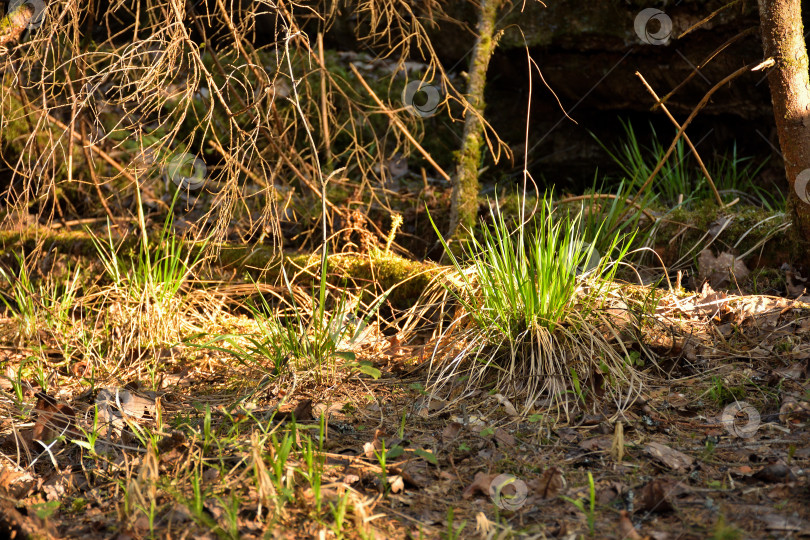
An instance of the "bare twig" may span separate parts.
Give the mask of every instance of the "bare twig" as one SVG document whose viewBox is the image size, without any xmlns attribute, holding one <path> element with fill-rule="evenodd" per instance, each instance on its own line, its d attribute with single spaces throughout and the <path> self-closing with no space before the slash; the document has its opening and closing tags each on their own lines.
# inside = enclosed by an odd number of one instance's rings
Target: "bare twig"
<svg viewBox="0 0 810 540">
<path fill-rule="evenodd" d="M 332 156 L 331 149 L 331 142 L 329 124 L 327 81 L 325 63 L 323 40 L 323 32 L 318 32 L 318 56 L 321 67 L 320 72 L 321 94 L 321 122 L 324 140 L 323 141 L 328 167 L 331 167 Z"/>
<path fill-rule="evenodd" d="M 679 35 L 678 38 L 679 40 L 694 30 L 705 24 L 713 18 L 722 11 L 735 5 L 736 4 L 740 3 L 741 0 L 734 0 L 719 8 L 701 20 L 690 27 Z"/>
<path fill-rule="evenodd" d="M 770 58 L 767 60 L 750 64 L 738 69 L 726 77 L 710 89 L 704 96 L 690 114 L 686 121 L 682 124 L 664 156 L 659 161 L 655 168 L 633 198 L 630 204 L 635 204 L 640 196 L 658 174 L 666 161 L 670 156 L 674 150 L 678 141 L 686 128 L 708 102 L 712 95 L 729 82 L 750 71 L 757 71 L 773 65 L 774 59 Z"/>
<path fill-rule="evenodd" d="M 704 175 L 708 181 L 719 206 L 723 207 L 724 203 L 717 189 L 715 184 L 704 163 L 695 147 L 686 133 L 683 131 L 683 137 L 696 159 Z M 653 89 L 639 72 L 635 72 L 636 76 L 640 79 L 647 90 L 654 98 L 669 119 L 681 133 L 682 128 Z"/>
<path fill-rule="evenodd" d="M 694 68 L 686 78 L 661 99 L 661 102 L 665 103 L 687 83 L 700 73 L 700 69 L 704 68 L 709 63 L 724 50 L 740 39 L 748 35 L 755 33 L 759 31 L 759 27 L 750 27 L 727 41 L 711 53 L 700 63 Z M 652 110 L 654 110 L 659 105 L 655 105 Z"/>
<path fill-rule="evenodd" d="M 354 65 L 350 64 L 351 69 L 369 95 L 377 104 L 381 109 L 414 146 L 436 170 L 444 179 L 450 181 L 451 177 L 436 163 L 430 155 L 418 142 L 410 133 L 406 127 L 389 108 L 387 108 L 371 88 Z"/>
</svg>

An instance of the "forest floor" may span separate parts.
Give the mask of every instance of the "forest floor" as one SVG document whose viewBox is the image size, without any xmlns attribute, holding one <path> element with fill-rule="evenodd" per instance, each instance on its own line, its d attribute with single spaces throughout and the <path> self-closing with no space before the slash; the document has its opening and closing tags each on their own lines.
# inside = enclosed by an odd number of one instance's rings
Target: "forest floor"
<svg viewBox="0 0 810 540">
<path fill-rule="evenodd" d="M 655 330 L 625 334 L 629 357 L 644 382 L 620 408 L 597 391 L 573 391 L 529 404 L 515 403 L 494 387 L 469 388 L 463 375 L 455 377 L 442 395 L 426 387 L 434 341 L 382 331 L 378 323 L 369 324 L 348 353 L 335 353 L 326 364 L 307 364 L 275 347 L 263 318 L 244 306 L 259 285 L 246 280 L 240 300 L 232 280 L 228 292 L 195 300 L 191 290 L 169 311 L 108 292 L 99 305 L 100 289 L 77 291 L 84 320 L 60 328 L 61 342 L 43 328 L 54 320 L 25 320 L 21 311 L 2 321 L 2 464 L 0 468 L 0 530 L 8 538 L 469 538 L 797 538 L 810 533 L 810 303 L 778 297 L 715 292 L 708 286 L 697 292 L 665 292 L 652 313 Z M 141 348 L 138 344 L 157 330 L 184 335 L 170 346 Z"/>
</svg>

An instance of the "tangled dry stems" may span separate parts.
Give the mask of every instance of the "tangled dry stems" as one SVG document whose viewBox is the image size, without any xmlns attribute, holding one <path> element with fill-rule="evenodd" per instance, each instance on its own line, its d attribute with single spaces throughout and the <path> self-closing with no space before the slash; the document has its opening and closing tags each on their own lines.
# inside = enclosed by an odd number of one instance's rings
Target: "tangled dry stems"
<svg viewBox="0 0 810 540">
<path fill-rule="evenodd" d="M 2 58 L 0 104 L 7 150 L 2 157 L 15 175 L 4 197 L 17 211 L 5 214 L 6 225 L 34 212 L 42 223 L 65 219 L 66 214 L 86 215 L 81 206 L 103 208 L 110 218 L 136 216 L 139 194 L 149 210 L 167 212 L 174 188 L 166 177 L 166 164 L 184 152 L 203 159 L 207 169 L 205 189 L 185 194 L 186 206 L 193 211 L 184 215 L 200 238 L 212 234 L 212 247 L 225 238 L 266 239 L 281 250 L 285 240 L 278 218 L 294 219 L 304 226 L 297 243 L 314 247 L 321 241 L 316 226 L 320 216 L 306 211 L 321 192 L 317 159 L 307 142 L 304 121 L 312 127 L 327 175 L 340 166 L 346 171 L 334 180 L 350 183 L 354 200 L 371 200 L 387 208 L 387 194 L 381 188 L 387 160 L 397 153 L 408 154 L 410 144 L 398 125 L 419 137 L 420 120 L 396 105 L 381 111 L 324 52 L 316 37 L 330 28 L 338 14 L 336 0 L 306 5 L 288 1 L 259 0 L 246 9 L 236 3 L 213 0 L 187 8 L 184 2 L 148 0 L 134 9 L 124 3 L 113 3 L 101 14 L 98 4 L 56 0 L 48 5 L 42 26 L 28 32 L 28 37 Z M 371 29 L 359 39 L 395 63 L 387 83 L 391 104 L 400 98 L 394 90 L 401 81 L 405 60 L 417 52 L 425 61 L 424 77 L 445 89 L 447 112 L 451 101 L 466 109 L 467 103 L 438 62 L 422 22 L 447 17 L 436 0 L 415 8 L 403 0 L 368 0 L 357 4 L 358 27 Z M 329 203 L 326 219 L 339 230 L 347 210 Z M 269 32 L 276 38 L 269 45 L 253 46 L 257 36 Z M 496 154 L 504 147 L 496 137 L 490 146 Z M 304 119 L 289 105 L 296 100 Z M 395 114 L 399 124 L 385 120 Z"/>
</svg>

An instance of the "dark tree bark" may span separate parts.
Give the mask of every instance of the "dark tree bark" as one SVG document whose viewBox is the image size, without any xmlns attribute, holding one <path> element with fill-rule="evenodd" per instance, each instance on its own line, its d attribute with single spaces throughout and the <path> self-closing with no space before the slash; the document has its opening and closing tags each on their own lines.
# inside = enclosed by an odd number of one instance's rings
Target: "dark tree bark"
<svg viewBox="0 0 810 540">
<path fill-rule="evenodd" d="M 758 0 L 762 38 L 765 55 L 774 59 L 775 63 L 768 76 L 776 125 L 780 144 L 784 159 L 787 179 L 790 186 L 788 204 L 793 224 L 792 230 L 794 251 L 794 263 L 806 269 L 810 269 L 810 195 L 808 181 L 810 177 L 810 81 L 808 77 L 808 58 L 803 32 L 801 13 L 801 0 Z"/>
</svg>

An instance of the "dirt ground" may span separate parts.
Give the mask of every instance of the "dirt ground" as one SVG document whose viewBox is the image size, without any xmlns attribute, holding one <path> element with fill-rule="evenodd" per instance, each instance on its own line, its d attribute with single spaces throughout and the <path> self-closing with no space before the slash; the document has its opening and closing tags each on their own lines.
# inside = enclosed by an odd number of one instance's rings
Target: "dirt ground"
<svg viewBox="0 0 810 540">
<path fill-rule="evenodd" d="M 204 340 L 159 351 L 161 370 L 156 381 L 123 366 L 88 386 L 87 362 L 62 358 L 56 350 L 7 345 L 1 349 L 7 376 L 3 381 L 2 532 L 7 538 L 344 538 L 798 538 L 810 535 L 810 428 L 810 306 L 777 297 L 727 295 L 707 287 L 699 293 L 668 295 L 659 302 L 655 324 L 636 342 L 626 341 L 645 380 L 640 392 L 620 407 L 595 393 L 537 401 L 527 415 L 496 389 L 468 389 L 462 376 L 441 396 L 426 391 L 426 369 L 433 343 L 407 344 L 371 331 L 351 359 L 340 359 L 327 374 L 290 369 L 263 373 Z M 38 353 L 53 360 L 48 393 L 14 371 Z M 255 330 L 255 321 L 237 314 L 226 322 L 233 335 Z M 144 358 L 127 359 L 134 366 Z"/>
</svg>

